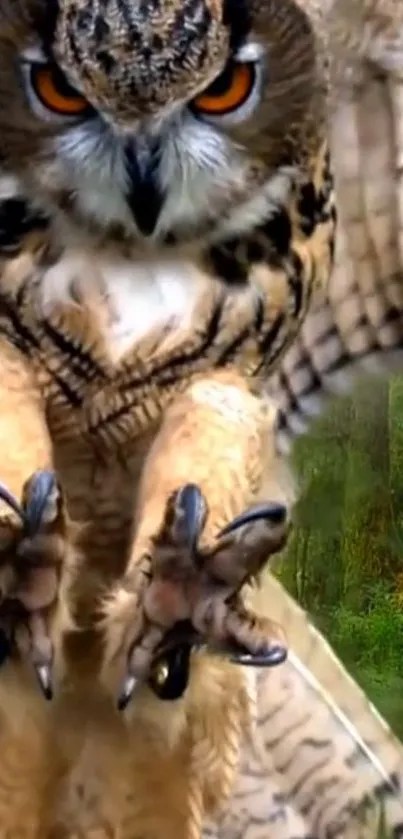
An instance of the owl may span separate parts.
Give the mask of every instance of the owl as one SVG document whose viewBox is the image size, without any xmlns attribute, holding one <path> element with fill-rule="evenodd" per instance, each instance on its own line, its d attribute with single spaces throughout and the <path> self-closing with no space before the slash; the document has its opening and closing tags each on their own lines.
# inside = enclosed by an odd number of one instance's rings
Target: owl
<svg viewBox="0 0 403 839">
<path fill-rule="evenodd" d="M 230 655 L 279 660 L 285 648 L 275 626 L 261 625 L 238 604 L 234 593 L 284 541 L 287 528 L 286 499 L 267 496 L 273 464 L 263 440 L 270 435 L 270 410 L 262 385 L 298 330 L 315 286 L 326 283 L 332 261 L 335 216 L 326 132 L 326 63 L 319 15 L 294 3 L 269 3 L 258 9 L 247 3 L 96 3 L 91 6 L 65 0 L 60 4 L 4 4 L 0 7 L 1 79 L 6 112 L 0 148 L 4 225 L 1 324 L 7 409 L 3 410 L 3 438 L 13 431 L 13 451 L 3 469 L 2 535 L 6 556 L 3 589 L 7 601 L 9 591 L 28 614 L 29 622 L 4 606 L 4 622 L 30 654 L 45 695 L 52 694 L 50 666 L 54 653 L 49 637 L 60 576 L 67 585 L 71 624 L 91 627 L 103 611 L 106 668 L 120 660 L 122 674 L 119 705 L 127 704 L 137 680 L 144 677 L 157 648 L 175 624 L 214 645 L 229 645 Z M 199 582 L 209 596 L 201 603 Z M 13 107 L 5 105 L 13 89 Z M 19 562 L 12 559 L 18 542 Z"/>
<path fill-rule="evenodd" d="M 336 222 L 328 113 L 344 99 L 344 52 L 362 58 L 344 37 L 350 12 L 308 0 L 0 0 L 0 208 L 0 438 L 5 444 L 0 473 L 1 619 L 5 647 L 0 679 L 0 708 L 3 715 L 0 820 L 5 836 L 197 839 L 217 829 L 222 837 L 238 835 L 246 804 L 253 837 L 261 830 L 262 799 L 271 801 L 270 819 L 278 806 L 284 835 L 325 837 L 330 829 L 357 831 L 357 809 L 368 801 L 387 806 L 397 830 L 401 824 L 402 749 L 334 661 L 305 618 L 269 576 L 260 582 L 261 600 L 247 585 L 258 581 L 269 556 L 283 546 L 289 525 L 290 481 L 278 451 L 287 413 L 282 402 L 290 356 L 332 278 Z M 293 771 L 284 770 L 284 749 L 290 725 L 296 735 L 291 749 L 313 741 L 315 756 L 303 759 L 309 784 L 301 800 Z M 324 813 L 312 809 L 319 767 L 333 789 Z M 322 663 L 317 681 L 307 676 L 305 664 L 313 647 Z M 352 729 L 332 710 L 328 690 L 354 720 Z M 295 650 L 284 663 L 287 643 L 282 627 Z M 333 100 L 333 75 L 342 89 Z M 357 749 L 363 772 L 354 773 Z M 266 665 L 262 671 L 236 665 Z M 36 689 L 35 672 L 46 699 Z"/>
</svg>

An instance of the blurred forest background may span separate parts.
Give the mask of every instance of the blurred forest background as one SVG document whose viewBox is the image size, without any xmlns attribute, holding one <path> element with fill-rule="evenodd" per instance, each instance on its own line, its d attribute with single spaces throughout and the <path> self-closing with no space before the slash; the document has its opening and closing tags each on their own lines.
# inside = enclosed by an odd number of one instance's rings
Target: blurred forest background
<svg viewBox="0 0 403 839">
<path fill-rule="evenodd" d="M 323 631 L 347 667 L 400 737 L 403 735 L 403 376 L 387 381 L 364 381 L 357 389 L 353 399 L 337 400 L 308 436 L 299 440 L 295 452 L 295 463 L 302 487 L 302 495 L 296 510 L 296 526 L 278 573 L 289 590 L 310 613 L 319 629 Z"/>
</svg>

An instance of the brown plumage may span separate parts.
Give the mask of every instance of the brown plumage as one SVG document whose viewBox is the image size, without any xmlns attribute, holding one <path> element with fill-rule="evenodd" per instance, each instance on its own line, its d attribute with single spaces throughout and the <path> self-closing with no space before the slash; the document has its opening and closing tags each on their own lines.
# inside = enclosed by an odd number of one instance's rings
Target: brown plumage
<svg viewBox="0 0 403 839">
<path fill-rule="evenodd" d="M 338 232 L 335 245 L 335 264 L 326 290 L 317 290 L 302 329 L 279 368 L 269 382 L 269 392 L 279 408 L 279 427 L 278 444 L 282 452 L 288 450 L 294 437 L 310 427 L 311 419 L 324 409 L 329 398 L 350 391 L 358 375 L 377 376 L 401 369 L 403 361 L 403 293 L 402 208 L 401 161 L 403 152 L 402 93 L 403 20 L 401 3 L 393 3 L 334 0 L 329 6 L 325 20 L 331 70 L 330 137 L 338 210 Z"/>
<path fill-rule="evenodd" d="M 30 614 L 31 653 L 47 692 L 51 647 L 45 640 L 64 558 L 72 623 L 90 627 L 101 615 L 108 649 L 117 645 L 130 679 L 146 675 L 158 640 L 180 617 L 211 642 L 244 641 L 245 652 L 263 653 L 246 614 L 230 630 L 221 605 L 262 564 L 265 553 L 283 544 L 286 511 L 246 510 L 257 501 L 265 501 L 259 478 L 249 479 L 245 464 L 252 456 L 247 447 L 239 450 L 238 498 L 231 500 L 231 473 L 215 474 L 218 452 L 226 444 L 233 459 L 237 441 L 226 440 L 224 423 L 214 441 L 214 408 L 211 421 L 211 444 L 197 441 L 202 426 L 190 389 L 197 378 L 226 369 L 233 387 L 244 390 L 245 417 L 248 389 L 259 395 L 266 373 L 286 349 L 306 310 L 314 284 L 325 282 L 331 264 L 334 224 L 332 184 L 324 133 L 326 93 L 321 73 L 324 57 L 312 23 L 296 4 L 260 7 L 164 2 L 137 5 L 94 3 L 88 8 L 66 0 L 57 8 L 3 2 L 0 8 L 1 73 L 5 97 L 16 85 L 18 64 L 21 82 L 0 138 L 4 185 L 31 202 L 25 216 L 18 219 L 19 197 L 4 201 L 14 213 L 9 240 L 5 242 L 0 319 L 8 424 L 19 410 L 15 440 L 22 440 L 34 414 L 35 441 L 24 462 L 12 455 L 3 469 L 3 483 L 17 501 L 2 500 L 9 583 L 4 599 L 17 599 Z M 158 580 L 161 550 L 177 551 L 181 540 L 206 579 L 201 587 L 221 588 L 218 607 L 200 599 L 194 581 L 166 614 L 156 581 L 148 586 L 149 564 Z M 144 487 L 167 467 L 168 439 L 178 434 L 182 452 L 181 468 L 169 469 L 174 482 L 159 480 L 160 502 L 143 497 Z M 185 522 L 188 532 L 174 535 L 184 494 L 198 521 Z M 234 527 L 226 514 L 224 488 L 235 517 L 243 513 L 257 520 Z M 199 481 L 198 450 L 217 452 Z M 122 457 L 128 469 L 112 494 L 111 480 Z M 29 552 L 42 566 L 26 579 L 25 566 Z M 227 558 L 230 544 L 240 555 L 236 574 Z M 47 564 L 56 537 L 55 569 L 43 569 L 42 552 Z M 20 617 L 4 603 L 5 628 Z M 101 464 L 105 486 L 89 489 Z M 18 509 L 18 500 L 28 490 L 34 505 Z M 131 654 L 151 620 L 150 638 Z M 149 73 L 151 43 L 157 59 L 152 77 Z M 256 557 L 248 561 L 242 555 L 255 542 Z M 12 259 L 10 254 L 24 242 L 23 252 Z M 21 556 L 17 567 L 11 555 L 17 548 Z M 185 414 L 191 409 L 195 428 Z"/>
<path fill-rule="evenodd" d="M 198 839 L 210 821 L 232 839 L 246 799 L 252 835 L 260 835 L 261 791 L 250 793 L 259 753 L 259 780 L 271 794 L 270 822 L 285 772 L 287 822 L 281 835 L 327 837 L 336 822 L 355 830 L 355 807 L 378 797 L 392 806 L 392 824 L 402 824 L 398 783 L 402 754 L 397 742 L 383 753 L 384 729 L 362 699 L 350 708 L 357 731 L 368 722 L 375 744 L 351 793 L 352 768 L 343 727 L 335 727 L 335 749 L 315 740 L 323 772 L 336 786 L 323 815 L 307 815 L 314 789 L 304 798 L 292 788 L 293 768 L 281 770 L 275 744 L 262 756 L 267 710 L 279 744 L 286 742 L 289 717 L 302 745 L 329 724 L 324 695 L 310 693 L 302 667 L 295 675 L 293 661 L 260 675 L 226 661 L 224 657 L 278 663 L 295 607 L 268 579 L 261 584 L 268 597 L 262 612 L 238 590 L 248 578 L 260 579 L 264 562 L 283 544 L 288 523 L 289 483 L 275 454 L 274 413 L 262 390 L 298 331 L 317 286 L 327 285 L 332 263 L 335 214 L 326 125 L 329 25 L 322 4 L 247 0 L 94 0 L 85 4 L 75 0 L 0 0 L 1 220 L 0 345 L 0 439 L 7 442 L 1 464 L 2 626 L 16 641 L 0 673 L 1 746 L 0 823 L 6 836 Z M 322 678 L 337 691 L 332 659 L 315 636 Z M 281 700 L 287 713 L 275 721 L 277 696 L 300 689 L 301 706 Z M 299 623 L 302 662 L 307 661 L 312 632 L 304 617 Z M 34 682 L 32 662 L 44 690 L 54 701 L 45 704 Z M 304 757 L 308 774 L 316 777 L 317 764 Z M 342 675 L 343 691 L 356 694 Z"/>
</svg>

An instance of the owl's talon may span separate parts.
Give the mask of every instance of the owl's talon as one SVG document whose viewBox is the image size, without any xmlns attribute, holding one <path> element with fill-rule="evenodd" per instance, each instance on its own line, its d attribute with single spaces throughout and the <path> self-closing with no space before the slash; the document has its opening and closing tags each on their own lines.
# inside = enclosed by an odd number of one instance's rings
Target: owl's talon
<svg viewBox="0 0 403 839">
<path fill-rule="evenodd" d="M 190 663 L 192 648 L 191 643 L 184 642 L 177 645 L 171 649 L 166 654 L 156 658 L 151 669 L 148 683 L 158 698 L 164 701 L 172 701 L 180 699 L 186 691 L 189 682 L 190 672 Z"/>
<path fill-rule="evenodd" d="M 40 687 L 45 699 L 50 702 L 53 698 L 53 687 L 52 682 L 51 669 L 50 665 L 42 663 L 43 664 L 38 664 L 34 663 L 34 668 L 37 678 Z"/>
<path fill-rule="evenodd" d="M 113 656 L 122 653 L 126 659 L 127 675 L 119 695 L 118 706 L 121 710 L 127 706 L 138 681 L 147 681 L 161 698 L 177 698 L 186 690 L 191 647 L 204 647 L 209 654 L 215 654 L 244 666 L 276 666 L 285 660 L 288 653 L 270 619 L 259 619 L 243 607 L 237 596 L 244 583 L 259 574 L 271 554 L 283 548 L 287 533 L 287 508 L 283 503 L 271 502 L 255 504 L 232 520 L 218 535 L 206 538 L 205 527 L 209 510 L 205 496 L 197 485 L 188 483 L 172 494 L 166 504 L 162 526 L 145 546 L 145 553 L 149 558 L 147 575 L 141 574 L 142 553 L 133 564 L 136 571 L 126 588 L 132 599 L 131 606 L 126 594 L 124 601 L 127 612 L 126 635 L 118 634 L 118 647 L 114 646 Z M 153 666 L 160 658 L 168 668 L 166 685 L 157 684 L 152 676 Z"/>
<path fill-rule="evenodd" d="M 268 502 L 255 505 L 236 517 L 219 532 L 219 539 L 232 533 L 236 530 L 245 525 L 264 520 L 275 526 L 285 523 L 287 515 L 287 509 L 284 504 L 273 502 Z"/>
<path fill-rule="evenodd" d="M 11 534 L 1 556 L 2 590 L 3 597 L 0 603 L 0 626 L 10 636 L 10 655 L 16 652 L 30 663 L 34 670 L 43 695 L 49 701 L 53 695 L 52 674 L 53 652 L 50 625 L 58 599 L 60 574 L 67 550 L 67 523 L 62 494 L 55 475 L 49 470 L 38 470 L 25 482 L 20 505 L 6 488 L 0 486 L 0 496 L 19 516 L 21 523 L 13 521 L 8 525 L 7 513 L 4 519 L 6 532 Z"/>
<path fill-rule="evenodd" d="M 265 651 L 257 652 L 253 652 L 234 646 L 233 653 L 229 647 L 229 660 L 236 664 L 244 666 L 267 667 L 274 667 L 283 663 L 287 659 L 288 651 L 283 645 L 274 645 Z"/>
<path fill-rule="evenodd" d="M 192 644 L 186 641 L 178 642 L 157 655 L 150 669 L 148 680 L 149 685 L 158 698 L 164 701 L 173 701 L 181 698 L 187 689 L 190 673 L 190 660 L 192 648 Z M 117 705 L 119 711 L 123 711 L 129 703 L 132 697 L 138 681 L 132 674 L 128 673 L 124 681 L 123 686 L 119 694 Z"/>
<path fill-rule="evenodd" d="M 32 662 L 39 685 L 45 698 L 49 701 L 53 698 L 52 667 L 53 663 L 53 646 L 49 634 L 46 618 L 38 611 L 29 615 L 26 622 L 29 636 L 30 658 Z"/>
<path fill-rule="evenodd" d="M 38 470 L 32 477 L 28 485 L 26 490 L 23 504 L 25 529 L 28 535 L 32 537 L 38 533 L 44 523 L 44 516 L 50 503 L 52 494 L 56 498 L 58 491 L 57 481 L 54 473 L 46 470 Z"/>
<path fill-rule="evenodd" d="M 195 554 L 198 539 L 204 526 L 207 514 L 207 503 L 199 487 L 194 484 L 190 483 L 181 487 L 175 494 L 171 502 L 173 505 L 173 516 L 174 520 L 171 525 L 172 532 L 176 541 L 180 544 L 185 544 L 191 554 Z"/>
<path fill-rule="evenodd" d="M 138 681 L 132 674 L 128 674 L 125 679 L 121 690 L 118 696 L 117 706 L 119 711 L 123 711 L 129 703 L 132 697 Z"/>
</svg>

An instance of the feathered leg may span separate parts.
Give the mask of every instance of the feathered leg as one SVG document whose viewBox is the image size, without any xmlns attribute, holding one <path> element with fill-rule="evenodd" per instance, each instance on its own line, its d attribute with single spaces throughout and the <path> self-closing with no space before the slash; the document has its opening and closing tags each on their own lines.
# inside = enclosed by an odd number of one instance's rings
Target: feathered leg
<svg viewBox="0 0 403 839">
<path fill-rule="evenodd" d="M 236 595 L 245 581 L 257 576 L 270 554 L 284 546 L 288 525 L 286 505 L 278 486 L 276 495 L 269 502 L 265 480 L 273 467 L 272 434 L 273 413 L 265 402 L 252 395 L 238 374 L 222 372 L 196 382 L 169 408 L 145 464 L 140 489 L 132 552 L 124 579 L 106 605 L 106 664 L 123 656 L 127 674 L 120 698 L 121 707 L 129 700 L 137 679 L 148 676 L 151 664 L 168 643 L 175 647 L 180 637 L 189 642 L 200 640 L 242 663 L 276 664 L 283 660 L 286 654 L 281 629 L 268 618 L 257 618 L 245 610 Z"/>
<path fill-rule="evenodd" d="M 52 658 L 52 645 L 50 639 L 50 625 L 56 605 L 61 567 L 66 553 L 66 516 L 60 488 L 51 468 L 52 452 L 40 390 L 21 353 L 6 341 L 2 341 L 0 347 L 0 444 L 1 448 L 0 469 L 0 626 L 3 631 L 3 655 L 8 651 L 14 642 L 21 652 L 31 659 L 45 696 L 50 699 L 52 692 L 50 670 Z"/>
</svg>

